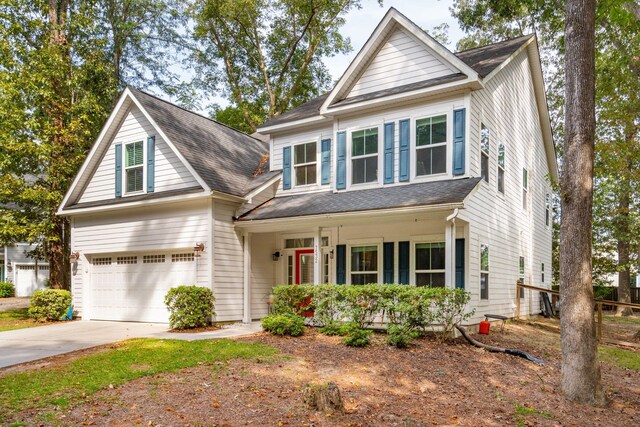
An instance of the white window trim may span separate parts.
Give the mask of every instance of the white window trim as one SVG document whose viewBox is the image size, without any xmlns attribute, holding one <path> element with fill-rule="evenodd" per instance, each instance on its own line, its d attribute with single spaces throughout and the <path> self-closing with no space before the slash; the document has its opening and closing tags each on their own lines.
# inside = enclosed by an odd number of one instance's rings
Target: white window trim
<svg viewBox="0 0 640 427">
<path fill-rule="evenodd" d="M 383 240 L 380 238 L 374 238 L 370 239 L 349 240 L 347 243 L 346 265 L 347 269 L 346 273 L 347 277 L 346 283 L 351 286 L 351 276 L 352 272 L 351 259 L 351 250 L 353 247 L 368 246 L 376 246 L 377 248 L 378 260 L 377 283 L 381 283 L 382 278 L 383 262 L 382 244 Z M 357 272 L 354 274 L 372 274 L 376 272 L 370 271 L 372 272 Z"/>
<path fill-rule="evenodd" d="M 344 129 L 347 133 L 347 154 L 346 158 L 347 164 L 347 190 L 351 188 L 364 189 L 382 187 L 384 171 L 384 151 L 383 142 L 381 145 L 381 139 L 383 136 L 383 123 L 375 123 L 368 125 Z M 374 154 L 370 154 L 359 156 L 352 156 L 352 133 L 364 130 L 372 129 L 377 127 L 378 133 L 378 150 L 376 154 L 378 162 L 377 180 L 365 183 L 355 184 L 352 183 L 353 159 L 360 159 L 374 156 Z"/>
<path fill-rule="evenodd" d="M 292 180 L 292 188 L 297 188 L 301 189 L 306 188 L 311 188 L 319 185 L 320 181 L 319 182 L 321 171 L 319 174 L 319 169 L 318 164 L 321 157 L 320 137 L 315 139 L 310 139 L 304 142 L 296 143 L 291 144 L 291 152 Z M 314 162 L 302 163 L 298 165 L 295 164 L 295 147 L 301 145 L 310 144 L 308 143 L 316 143 L 316 161 Z M 296 181 L 296 173 L 295 168 L 301 166 L 308 166 L 314 164 L 315 162 L 316 168 L 316 181 L 312 183 L 306 184 L 298 185 Z"/>
<path fill-rule="evenodd" d="M 491 264 L 490 257 L 490 253 L 491 249 L 489 244 L 481 243 L 479 247 L 479 289 L 479 300 L 482 302 L 488 302 L 490 299 L 490 295 L 489 288 L 491 273 L 490 275 Z M 488 248 L 488 270 L 482 270 L 482 247 L 485 246 Z M 482 290 L 481 286 L 482 280 L 482 274 L 488 274 L 487 293 L 487 298 L 482 298 Z"/>
<path fill-rule="evenodd" d="M 146 171 L 147 155 L 147 144 L 145 143 L 147 136 L 144 137 L 144 138 L 122 143 L 122 173 L 121 171 L 122 179 L 122 196 L 128 196 L 137 195 L 146 193 L 147 185 L 147 175 Z M 137 143 L 142 142 L 143 155 L 142 166 L 132 166 L 127 168 L 126 163 L 126 146 Z M 128 169 L 136 168 L 138 167 L 142 167 L 143 182 L 142 189 L 137 191 L 127 192 L 127 178 L 126 173 Z"/>
<path fill-rule="evenodd" d="M 446 261 L 445 263 L 445 267 L 442 271 L 438 270 L 432 270 L 426 271 L 424 270 L 416 271 L 416 244 L 425 243 L 445 243 L 445 254 L 448 249 L 446 245 L 446 236 L 443 234 L 433 234 L 431 235 L 421 235 L 411 236 L 410 241 L 410 271 L 409 284 L 416 286 L 416 273 L 421 272 L 441 272 L 446 274 Z"/>
<path fill-rule="evenodd" d="M 410 161 L 411 181 L 417 182 L 435 180 L 451 174 L 453 129 L 452 123 L 453 117 L 453 106 L 446 109 L 436 110 L 426 115 L 415 116 L 411 118 L 410 125 Z M 417 148 L 417 138 L 416 133 L 417 120 L 446 115 L 446 121 L 447 129 L 445 142 L 432 145 L 428 145 Z M 444 173 L 425 175 L 417 175 L 417 150 L 430 147 L 444 146 L 446 146 L 446 154 L 445 158 L 446 166 Z"/>
</svg>

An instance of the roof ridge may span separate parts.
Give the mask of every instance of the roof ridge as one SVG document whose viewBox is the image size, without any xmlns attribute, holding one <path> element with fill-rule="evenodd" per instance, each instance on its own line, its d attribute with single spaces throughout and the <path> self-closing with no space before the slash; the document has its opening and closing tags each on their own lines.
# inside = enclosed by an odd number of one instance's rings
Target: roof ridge
<svg viewBox="0 0 640 427">
<path fill-rule="evenodd" d="M 233 131 L 240 133 L 253 139 L 262 144 L 264 144 L 264 142 L 242 131 L 220 122 L 214 119 L 188 109 L 166 100 L 156 95 L 151 94 L 135 87 L 129 85 L 126 87 L 130 90 L 136 91 L 153 98 L 157 100 L 179 109 L 217 124 L 227 128 Z"/>
<path fill-rule="evenodd" d="M 530 38 L 535 36 L 535 33 L 531 33 L 527 34 L 512 38 L 503 40 L 472 48 L 454 52 L 454 56 L 462 53 L 466 53 L 471 51 L 480 49 L 492 46 L 499 44 L 505 43 L 516 40 L 524 38 Z"/>
</svg>

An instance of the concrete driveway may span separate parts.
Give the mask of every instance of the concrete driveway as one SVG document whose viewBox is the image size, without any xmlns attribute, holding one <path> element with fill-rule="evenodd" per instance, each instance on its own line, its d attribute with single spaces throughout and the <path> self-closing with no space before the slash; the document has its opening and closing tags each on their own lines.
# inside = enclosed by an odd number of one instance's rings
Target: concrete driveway
<svg viewBox="0 0 640 427">
<path fill-rule="evenodd" d="M 261 331 L 260 322 L 255 322 L 248 324 L 235 324 L 226 326 L 219 330 L 196 333 L 167 333 L 168 325 L 164 324 L 137 323 L 129 322 L 87 321 L 76 321 L 10 331 L 0 332 L 0 368 L 37 360 L 74 351 L 111 343 L 131 338 L 156 338 L 186 340 L 190 341 L 195 340 L 231 337 L 246 335 Z"/>
</svg>

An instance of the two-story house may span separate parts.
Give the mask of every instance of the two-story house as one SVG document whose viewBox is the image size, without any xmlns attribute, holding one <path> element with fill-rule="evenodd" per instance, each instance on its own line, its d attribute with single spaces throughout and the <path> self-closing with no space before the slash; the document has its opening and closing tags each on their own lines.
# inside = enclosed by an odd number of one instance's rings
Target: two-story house
<svg viewBox="0 0 640 427">
<path fill-rule="evenodd" d="M 272 287 L 281 283 L 336 283 L 340 284 L 391 283 L 465 288 L 471 294 L 477 322 L 485 312 L 513 316 L 516 301 L 515 284 L 518 279 L 541 285 L 551 284 L 551 182 L 558 178 L 536 37 L 532 35 L 453 54 L 394 9 L 390 9 L 332 91 L 261 125 L 258 132 L 269 137 L 267 144 L 134 89 L 126 89 L 64 200 L 59 213 L 71 216 L 74 259 L 72 266 L 74 304 L 86 319 L 168 321 L 161 299 L 170 287 L 189 282 L 212 288 L 216 296 L 216 321 L 249 320 L 265 316 Z M 520 295 L 522 313 L 539 312 L 538 294 L 527 291 Z"/>
</svg>

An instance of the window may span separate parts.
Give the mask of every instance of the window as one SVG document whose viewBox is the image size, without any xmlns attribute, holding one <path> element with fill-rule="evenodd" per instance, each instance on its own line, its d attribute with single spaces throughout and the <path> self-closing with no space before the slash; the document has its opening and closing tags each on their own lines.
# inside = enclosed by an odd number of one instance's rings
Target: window
<svg viewBox="0 0 640 427">
<path fill-rule="evenodd" d="M 194 261 L 194 254 L 190 252 L 188 253 L 184 253 L 172 254 L 171 257 L 171 262 L 190 262 Z"/>
<path fill-rule="evenodd" d="M 541 283 L 543 283 L 544 285 L 545 279 L 545 267 L 544 263 L 541 263 Z"/>
<path fill-rule="evenodd" d="M 165 255 L 144 255 L 143 258 L 143 264 L 165 263 Z"/>
<path fill-rule="evenodd" d="M 352 132 L 352 184 L 359 184 L 363 183 L 374 182 L 378 180 L 378 127 Z"/>
<path fill-rule="evenodd" d="M 519 279 L 518 279 L 520 283 L 524 284 L 525 274 L 525 259 L 522 255 L 519 258 Z M 524 288 L 520 288 L 520 298 L 524 298 Z"/>
<path fill-rule="evenodd" d="M 481 177 L 485 182 L 489 183 L 489 139 L 490 135 L 489 130 L 482 122 L 481 124 L 480 140 L 481 156 Z"/>
<path fill-rule="evenodd" d="M 505 157 L 505 147 L 503 144 L 499 144 L 498 149 L 498 166 L 497 170 L 498 174 L 498 182 L 497 184 L 499 192 L 504 194 L 505 190 L 504 189 L 504 179 Z"/>
<path fill-rule="evenodd" d="M 480 299 L 489 299 L 489 249 L 488 245 L 482 244 L 480 254 Z"/>
<path fill-rule="evenodd" d="M 351 285 L 362 285 L 372 283 L 376 283 L 378 280 L 378 245 L 369 245 L 367 246 L 363 246 L 351 247 Z"/>
<path fill-rule="evenodd" d="M 294 145 L 294 163 L 296 186 L 314 184 L 318 181 L 316 177 L 317 171 L 317 166 L 316 161 L 317 157 L 316 148 L 316 142 L 311 142 L 309 143 Z"/>
<path fill-rule="evenodd" d="M 551 212 L 550 211 L 551 207 L 550 202 L 550 196 L 547 192 L 545 199 L 545 225 L 548 226 L 550 225 L 550 216 Z"/>
<path fill-rule="evenodd" d="M 415 246 L 415 282 L 416 286 L 445 287 L 445 242 L 438 242 L 436 243 L 417 243 Z"/>
<path fill-rule="evenodd" d="M 527 209 L 528 189 L 528 170 L 525 168 L 523 168 L 522 183 L 522 206 L 525 211 Z"/>
<path fill-rule="evenodd" d="M 133 143 L 129 143 L 125 145 L 125 172 L 126 192 L 128 193 L 142 191 L 143 189 L 143 143 L 141 140 Z"/>
<path fill-rule="evenodd" d="M 329 255 L 330 254 L 326 253 L 323 256 L 323 283 L 328 284 L 329 282 Z"/>
<path fill-rule="evenodd" d="M 93 260 L 93 264 L 96 265 L 110 265 L 112 264 L 112 260 L 111 257 L 101 257 L 99 258 L 94 258 Z"/>
<path fill-rule="evenodd" d="M 429 175 L 442 173 L 446 173 L 446 153 L 447 131 L 446 115 L 438 116 L 416 120 L 416 176 Z"/>
<path fill-rule="evenodd" d="M 293 282 L 293 273 L 294 269 L 293 262 L 293 256 L 289 254 L 288 258 L 287 271 L 287 279 L 288 277 L 287 284 L 292 286 Z"/>
<path fill-rule="evenodd" d="M 314 238 L 300 238 L 296 239 L 285 239 L 285 248 L 289 249 L 296 248 L 310 248 L 314 246 Z M 328 237 L 324 235 L 321 239 L 321 247 L 328 247 Z"/>
<path fill-rule="evenodd" d="M 121 256 L 116 258 L 116 263 L 119 264 L 137 264 L 137 256 Z"/>
</svg>

